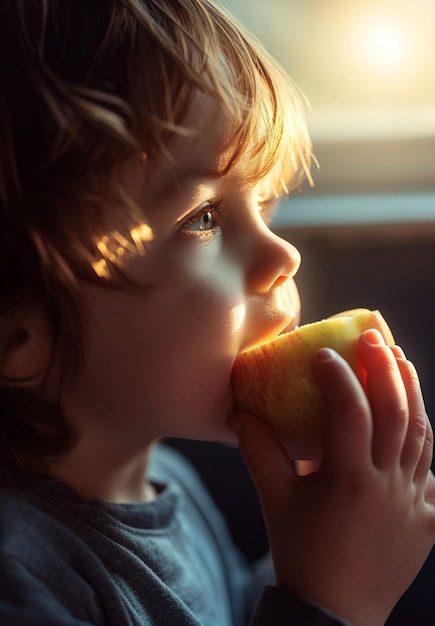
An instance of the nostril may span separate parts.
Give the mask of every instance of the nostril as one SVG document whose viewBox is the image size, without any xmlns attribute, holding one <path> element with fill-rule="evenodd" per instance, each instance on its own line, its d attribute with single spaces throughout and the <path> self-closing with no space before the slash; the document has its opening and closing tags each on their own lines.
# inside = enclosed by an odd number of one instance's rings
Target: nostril
<svg viewBox="0 0 435 626">
<path fill-rule="evenodd" d="M 281 286 L 287 281 L 293 279 L 299 268 L 301 259 L 299 251 L 291 244 L 277 235 L 273 233 L 264 225 L 264 229 L 257 236 L 251 240 L 253 242 L 249 249 L 247 279 L 248 288 L 257 293 L 266 293 L 273 287 Z"/>
<path fill-rule="evenodd" d="M 273 284 L 274 288 L 275 286 L 277 287 L 282 285 L 288 280 L 289 276 L 284 275 L 280 275 L 274 282 Z"/>
</svg>

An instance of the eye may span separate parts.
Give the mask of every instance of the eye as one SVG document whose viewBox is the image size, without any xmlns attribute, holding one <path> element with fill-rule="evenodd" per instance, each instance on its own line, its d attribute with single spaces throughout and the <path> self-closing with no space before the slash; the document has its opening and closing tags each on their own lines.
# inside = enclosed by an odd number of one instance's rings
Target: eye
<svg viewBox="0 0 435 626">
<path fill-rule="evenodd" d="M 214 222 L 213 215 L 211 211 L 205 211 L 198 217 L 197 221 L 198 229 L 204 231 L 211 230 L 213 227 Z"/>
<path fill-rule="evenodd" d="M 222 207 L 222 203 L 215 204 L 207 203 L 184 222 L 183 226 L 183 230 L 190 232 L 207 233 L 213 232 L 220 228 L 220 223 L 219 218 Z"/>
</svg>

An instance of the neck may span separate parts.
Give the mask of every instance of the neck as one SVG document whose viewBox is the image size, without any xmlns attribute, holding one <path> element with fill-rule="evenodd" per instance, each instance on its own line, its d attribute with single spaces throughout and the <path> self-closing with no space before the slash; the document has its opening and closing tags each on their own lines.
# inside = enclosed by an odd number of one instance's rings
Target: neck
<svg viewBox="0 0 435 626">
<path fill-rule="evenodd" d="M 85 500 L 102 500 L 115 503 L 127 503 L 144 502 L 154 499 L 156 495 L 154 487 L 146 478 L 146 474 L 153 446 L 152 444 L 143 449 L 132 454 L 132 450 L 121 442 L 114 444 L 105 440 L 88 438 L 84 437 L 77 444 L 66 456 L 51 466 L 49 474 L 73 488 Z"/>
</svg>

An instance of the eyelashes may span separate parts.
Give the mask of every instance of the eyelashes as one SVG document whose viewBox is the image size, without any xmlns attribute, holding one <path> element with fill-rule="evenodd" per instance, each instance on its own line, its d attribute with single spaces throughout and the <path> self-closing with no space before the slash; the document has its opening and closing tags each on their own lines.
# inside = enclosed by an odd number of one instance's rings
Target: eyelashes
<svg viewBox="0 0 435 626">
<path fill-rule="evenodd" d="M 185 231 L 201 234 L 213 232 L 220 228 L 223 224 L 223 219 L 225 215 L 223 200 L 219 200 L 214 202 L 208 202 L 203 205 L 183 223 L 182 228 Z"/>
<path fill-rule="evenodd" d="M 225 203 L 223 199 L 219 199 L 214 202 L 210 201 L 203 204 L 192 214 L 186 219 L 182 225 L 182 231 L 195 234 L 198 236 L 210 236 L 217 233 L 227 223 L 227 219 L 230 213 L 225 207 Z M 258 210 L 265 224 L 269 226 L 278 210 L 282 198 L 273 198 L 258 202 Z"/>
</svg>

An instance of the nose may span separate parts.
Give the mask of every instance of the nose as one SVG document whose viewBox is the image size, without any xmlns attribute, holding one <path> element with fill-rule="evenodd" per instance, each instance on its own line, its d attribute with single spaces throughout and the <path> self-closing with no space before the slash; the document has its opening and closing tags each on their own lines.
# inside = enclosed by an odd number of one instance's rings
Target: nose
<svg viewBox="0 0 435 626">
<path fill-rule="evenodd" d="M 248 288 L 251 292 L 259 294 L 268 292 L 275 285 L 277 285 L 289 278 L 293 277 L 298 271 L 301 261 L 301 256 L 296 247 L 274 233 L 263 223 L 255 239 L 252 251 L 252 259 L 247 278 Z"/>
</svg>

